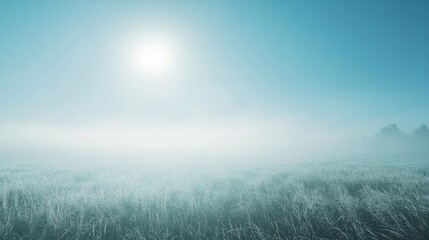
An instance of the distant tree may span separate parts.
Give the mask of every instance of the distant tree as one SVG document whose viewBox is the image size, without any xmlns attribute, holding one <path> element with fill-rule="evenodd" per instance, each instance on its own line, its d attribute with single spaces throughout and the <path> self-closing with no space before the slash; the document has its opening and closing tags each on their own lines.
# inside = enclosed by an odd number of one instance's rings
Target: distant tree
<svg viewBox="0 0 429 240">
<path fill-rule="evenodd" d="M 429 128 L 424 124 L 421 125 L 421 126 L 414 131 L 414 136 L 419 137 L 429 137 Z"/>
<path fill-rule="evenodd" d="M 393 123 L 381 128 L 380 133 L 381 136 L 392 137 L 396 137 L 402 135 L 402 133 L 399 128 L 396 124 Z"/>
</svg>

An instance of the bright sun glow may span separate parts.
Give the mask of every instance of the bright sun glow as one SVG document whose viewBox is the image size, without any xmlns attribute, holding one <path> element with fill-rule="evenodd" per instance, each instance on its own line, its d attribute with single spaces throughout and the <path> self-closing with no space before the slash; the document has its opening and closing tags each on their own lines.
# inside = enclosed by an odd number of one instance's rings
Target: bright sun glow
<svg viewBox="0 0 429 240">
<path fill-rule="evenodd" d="M 138 68 L 142 70 L 144 74 L 155 76 L 166 74 L 170 70 L 172 66 L 172 61 L 173 59 L 171 46 L 165 42 L 159 41 L 149 41 L 151 42 L 146 42 L 139 46 L 135 50 L 135 63 L 137 64 Z"/>
</svg>

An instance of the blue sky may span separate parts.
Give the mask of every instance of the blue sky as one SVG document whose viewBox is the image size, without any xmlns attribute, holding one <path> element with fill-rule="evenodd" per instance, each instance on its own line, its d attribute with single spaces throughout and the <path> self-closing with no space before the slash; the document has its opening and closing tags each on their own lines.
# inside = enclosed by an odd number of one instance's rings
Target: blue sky
<svg viewBox="0 0 429 240">
<path fill-rule="evenodd" d="M 0 3 L 0 123 L 8 132 L 2 143 L 16 135 L 11 129 L 27 129 L 30 124 L 62 130 L 58 132 L 73 132 L 77 129 L 108 122 L 123 126 L 151 122 L 163 129 L 179 126 L 207 126 L 224 129 L 252 122 L 249 126 L 260 129 L 264 126 L 293 129 L 298 132 L 308 129 L 323 136 L 331 132 L 334 136 L 351 134 L 355 137 L 371 135 L 384 125 L 395 121 L 404 131 L 411 131 L 422 123 L 429 123 L 429 29 L 429 4 L 425 1 L 380 1 L 152 1 L 4 1 Z M 125 49 L 131 41 L 160 34 L 177 46 L 176 69 L 174 74 L 154 85 L 146 82 L 145 76 L 132 72 L 127 63 Z M 129 85 L 128 78 L 141 83 L 138 87 Z M 276 137 L 275 144 L 286 140 Z"/>
</svg>

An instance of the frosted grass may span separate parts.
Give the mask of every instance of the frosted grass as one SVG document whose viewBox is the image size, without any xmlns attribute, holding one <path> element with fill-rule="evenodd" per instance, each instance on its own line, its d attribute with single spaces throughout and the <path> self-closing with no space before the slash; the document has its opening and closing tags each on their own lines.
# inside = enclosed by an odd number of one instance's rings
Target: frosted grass
<svg viewBox="0 0 429 240">
<path fill-rule="evenodd" d="M 142 164 L 100 163 L 74 163 L 2 162 L 0 170 L 0 239 L 224 239 L 427 239 L 429 235 L 429 164 L 423 161 L 352 161 L 348 160 L 310 163 L 268 164 L 244 164 L 184 166 L 146 166 Z"/>
</svg>

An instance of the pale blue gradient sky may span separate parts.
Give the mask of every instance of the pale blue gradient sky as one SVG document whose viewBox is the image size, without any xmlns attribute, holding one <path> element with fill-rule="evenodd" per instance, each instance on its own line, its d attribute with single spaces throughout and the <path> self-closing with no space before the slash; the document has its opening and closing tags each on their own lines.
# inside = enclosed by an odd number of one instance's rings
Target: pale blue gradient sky
<svg viewBox="0 0 429 240">
<path fill-rule="evenodd" d="M 30 125 L 47 126 L 57 129 L 77 129 L 108 122 L 114 125 L 129 126 L 137 122 L 147 126 L 155 123 L 160 128 L 180 126 L 207 126 L 228 129 L 238 122 L 250 123 L 249 128 L 265 129 L 261 126 L 292 129 L 298 132 L 308 129 L 322 136 L 331 132 L 334 136 L 351 134 L 355 137 L 371 135 L 385 124 L 395 122 L 405 131 L 411 131 L 422 123 L 429 123 L 429 3 L 425 1 L 379 1 L 152 1 L 1 1 L 0 6 L 0 116 L 2 129 L 8 129 L 8 135 L 3 134 L 4 142 L 16 135 L 11 129 L 21 129 Z M 177 45 L 176 74 L 158 85 L 146 84 L 144 78 L 128 69 L 125 51 L 129 42 L 159 33 Z M 141 87 L 129 86 L 129 79 L 142 82 Z M 274 138 L 275 145 L 289 140 Z"/>
</svg>

